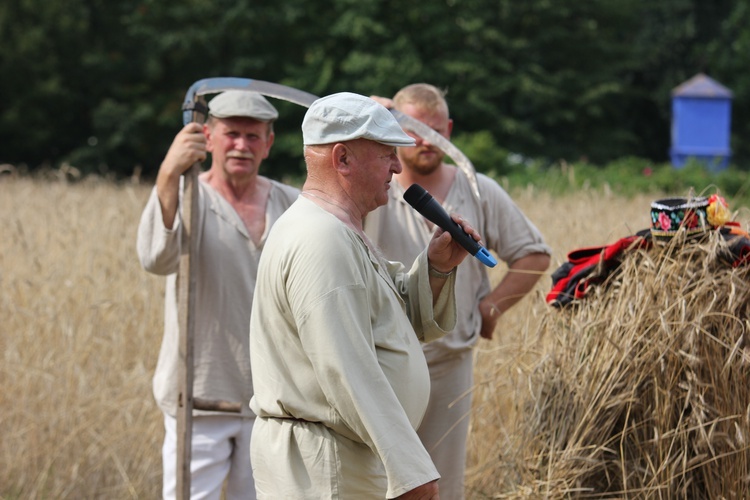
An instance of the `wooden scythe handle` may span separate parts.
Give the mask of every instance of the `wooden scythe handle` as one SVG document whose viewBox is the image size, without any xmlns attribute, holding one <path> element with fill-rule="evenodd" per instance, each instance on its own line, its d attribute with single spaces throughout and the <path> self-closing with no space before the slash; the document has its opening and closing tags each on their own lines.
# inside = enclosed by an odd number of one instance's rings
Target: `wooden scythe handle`
<svg viewBox="0 0 750 500">
<path fill-rule="evenodd" d="M 198 203 L 200 162 L 196 162 L 184 175 L 184 182 L 182 202 L 182 249 L 177 280 L 178 295 L 179 352 L 178 381 L 177 440 L 176 499 L 189 500 L 191 477 L 190 469 L 191 459 L 193 396 L 194 358 L 193 354 L 195 321 L 194 315 L 195 307 L 195 299 L 194 292 L 197 273 L 197 258 L 198 240 L 195 233 L 198 223 Z M 201 124 L 205 116 L 199 110 L 193 113 L 193 120 Z M 201 100 L 205 107 L 205 101 Z"/>
</svg>

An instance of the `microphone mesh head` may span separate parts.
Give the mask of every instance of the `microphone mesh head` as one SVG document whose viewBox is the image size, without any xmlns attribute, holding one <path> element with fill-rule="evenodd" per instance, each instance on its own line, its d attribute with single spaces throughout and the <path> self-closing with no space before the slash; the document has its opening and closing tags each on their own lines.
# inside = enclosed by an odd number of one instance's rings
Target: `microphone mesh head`
<svg viewBox="0 0 750 500">
<path fill-rule="evenodd" d="M 417 184 L 412 184 L 404 193 L 403 197 L 411 206 L 419 211 L 421 207 L 425 205 L 432 197 L 424 188 Z"/>
</svg>

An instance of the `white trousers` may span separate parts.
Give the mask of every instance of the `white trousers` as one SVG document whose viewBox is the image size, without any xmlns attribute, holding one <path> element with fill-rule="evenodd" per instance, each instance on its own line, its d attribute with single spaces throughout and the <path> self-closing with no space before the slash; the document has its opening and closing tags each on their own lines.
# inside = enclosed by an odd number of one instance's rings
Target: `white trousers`
<svg viewBox="0 0 750 500">
<path fill-rule="evenodd" d="M 226 480 L 225 500 L 256 499 L 256 495 L 250 459 L 250 439 L 255 419 L 218 415 L 220 416 L 194 416 L 192 420 L 191 477 L 191 500 L 219 500 Z M 165 414 L 165 437 L 162 450 L 163 468 L 163 498 L 171 500 L 176 497 L 176 473 L 177 423 L 175 418 Z"/>
<path fill-rule="evenodd" d="M 473 354 L 470 349 L 452 357 L 428 364 L 431 382 L 431 389 L 428 407 L 417 432 L 422 442 L 429 453 L 441 477 L 438 483 L 441 498 L 452 500 L 460 500 L 464 498 L 464 482 L 466 459 L 466 446 L 470 422 L 471 404 L 471 392 L 473 385 Z"/>
</svg>

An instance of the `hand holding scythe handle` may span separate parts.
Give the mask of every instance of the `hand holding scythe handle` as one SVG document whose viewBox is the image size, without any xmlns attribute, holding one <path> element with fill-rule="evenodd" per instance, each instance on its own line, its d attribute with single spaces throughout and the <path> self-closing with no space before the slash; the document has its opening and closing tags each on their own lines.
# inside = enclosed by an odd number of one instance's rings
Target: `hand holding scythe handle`
<svg viewBox="0 0 750 500">
<path fill-rule="evenodd" d="M 193 293 L 197 271 L 190 258 L 197 254 L 198 243 L 193 230 L 197 226 L 198 216 L 197 206 L 198 200 L 198 175 L 200 171 L 200 163 L 196 163 L 186 172 L 182 202 L 183 233 L 182 237 L 183 249 L 181 256 L 178 276 L 179 352 L 180 363 L 178 371 L 179 389 L 177 421 L 177 471 L 176 498 L 181 499 L 190 499 L 190 473 L 192 434 L 192 410 L 197 409 L 241 413 L 240 403 L 197 399 L 193 400 L 193 381 L 194 297 Z M 259 80 L 231 77 L 218 77 L 198 80 L 188 89 L 182 106 L 184 126 L 193 121 L 201 123 L 205 120 L 208 110 L 204 96 L 230 90 L 242 90 L 255 91 L 265 96 L 285 100 L 308 108 L 317 99 L 315 95 L 283 85 Z M 402 127 L 411 130 L 434 144 L 450 157 L 469 179 L 474 195 L 479 198 L 474 167 L 465 155 L 449 141 L 429 127 L 415 119 L 395 110 L 391 110 Z"/>
</svg>

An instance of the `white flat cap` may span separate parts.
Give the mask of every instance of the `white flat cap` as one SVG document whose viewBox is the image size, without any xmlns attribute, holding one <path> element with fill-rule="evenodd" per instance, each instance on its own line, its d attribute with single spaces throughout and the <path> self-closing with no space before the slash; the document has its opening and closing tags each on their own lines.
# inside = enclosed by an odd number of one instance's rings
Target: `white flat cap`
<svg viewBox="0 0 750 500">
<path fill-rule="evenodd" d="M 392 114 L 384 106 L 369 98 L 355 93 L 342 92 L 315 100 L 306 113 L 302 123 L 303 141 L 304 145 L 317 145 L 348 141 L 363 138 L 393 147 L 414 146 L 416 141 L 405 133 Z"/>
<path fill-rule="evenodd" d="M 242 117 L 247 117 L 266 122 L 274 120 L 278 118 L 278 112 L 262 95 L 256 92 L 241 90 L 228 90 L 219 94 L 211 100 L 208 105 L 210 115 L 219 118 Z"/>
</svg>

